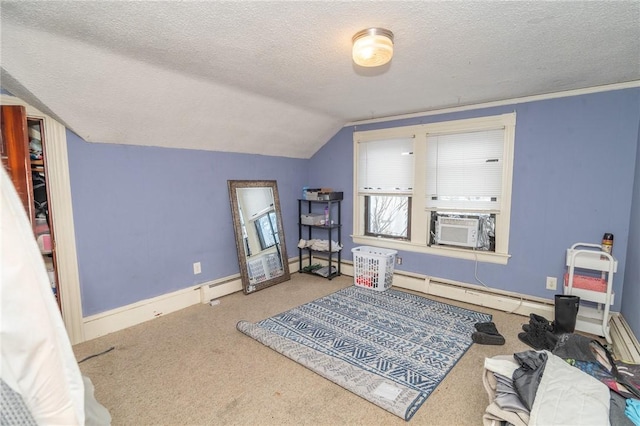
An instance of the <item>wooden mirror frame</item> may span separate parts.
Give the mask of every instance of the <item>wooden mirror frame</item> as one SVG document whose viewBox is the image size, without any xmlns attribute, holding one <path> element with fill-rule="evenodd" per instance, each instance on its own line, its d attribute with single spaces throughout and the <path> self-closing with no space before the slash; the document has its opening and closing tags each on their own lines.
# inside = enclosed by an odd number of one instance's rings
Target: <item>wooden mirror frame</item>
<svg viewBox="0 0 640 426">
<path fill-rule="evenodd" d="M 228 180 L 228 186 L 235 236 L 237 253 L 242 284 L 244 293 L 247 294 L 269 287 L 282 282 L 290 280 L 290 274 L 288 258 L 286 253 L 284 227 L 283 226 L 277 184 L 276 180 Z M 280 258 L 282 265 L 282 274 L 257 283 L 251 283 L 248 268 L 247 255 L 245 249 L 245 242 L 243 237 L 242 224 L 238 196 L 238 189 L 244 188 L 270 188 L 273 196 L 273 206 L 276 216 L 276 221 L 278 229 L 278 240 L 281 242 L 276 247 L 279 252 Z"/>
</svg>

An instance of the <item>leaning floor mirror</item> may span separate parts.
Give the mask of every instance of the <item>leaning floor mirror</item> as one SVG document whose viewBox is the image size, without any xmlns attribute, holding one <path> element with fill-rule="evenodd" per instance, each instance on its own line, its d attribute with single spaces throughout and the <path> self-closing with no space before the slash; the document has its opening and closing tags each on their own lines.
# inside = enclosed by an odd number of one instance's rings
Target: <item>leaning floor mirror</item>
<svg viewBox="0 0 640 426">
<path fill-rule="evenodd" d="M 228 180 L 228 186 L 236 240 L 236 246 L 244 294 L 248 294 L 291 279 L 286 251 L 277 184 L 275 180 L 258 181 L 240 180 Z"/>
</svg>

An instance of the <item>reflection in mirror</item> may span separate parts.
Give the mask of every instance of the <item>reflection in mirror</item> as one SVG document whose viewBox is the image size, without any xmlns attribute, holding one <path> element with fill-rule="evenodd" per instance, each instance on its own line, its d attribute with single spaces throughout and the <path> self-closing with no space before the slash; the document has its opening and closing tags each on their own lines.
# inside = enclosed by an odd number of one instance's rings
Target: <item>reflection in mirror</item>
<svg viewBox="0 0 640 426">
<path fill-rule="evenodd" d="M 290 275 L 284 240 L 284 231 L 282 225 L 280 206 L 276 180 L 262 181 L 229 180 L 228 184 L 236 241 L 236 245 L 244 293 L 247 294 L 290 279 Z"/>
</svg>

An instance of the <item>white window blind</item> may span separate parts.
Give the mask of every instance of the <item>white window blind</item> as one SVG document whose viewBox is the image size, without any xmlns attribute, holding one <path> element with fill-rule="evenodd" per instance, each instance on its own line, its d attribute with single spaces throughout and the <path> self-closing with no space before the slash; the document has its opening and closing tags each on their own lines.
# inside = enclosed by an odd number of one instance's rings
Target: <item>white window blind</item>
<svg viewBox="0 0 640 426">
<path fill-rule="evenodd" d="M 432 209 L 490 210 L 499 211 L 501 202 L 504 136 L 504 129 L 427 136 L 426 181 L 426 207 Z"/>
<path fill-rule="evenodd" d="M 413 147 L 414 138 L 402 138 L 400 139 L 393 139 L 359 142 L 358 149 L 358 190 L 360 194 L 388 193 L 393 194 L 411 194 L 413 189 L 414 162 Z"/>
</svg>

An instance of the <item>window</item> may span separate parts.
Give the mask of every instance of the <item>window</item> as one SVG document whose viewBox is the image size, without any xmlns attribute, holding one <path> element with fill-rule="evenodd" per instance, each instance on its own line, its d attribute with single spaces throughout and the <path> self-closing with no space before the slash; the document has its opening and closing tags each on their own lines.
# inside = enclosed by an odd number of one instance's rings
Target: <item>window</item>
<svg viewBox="0 0 640 426">
<path fill-rule="evenodd" d="M 261 247 L 262 251 L 275 245 L 279 242 L 277 223 L 277 218 L 275 212 L 272 211 L 262 215 L 255 220 L 255 224 Z"/>
<path fill-rule="evenodd" d="M 410 236 L 410 214 L 411 197 L 403 196 L 367 195 L 365 198 L 365 234 L 370 236 L 406 239 Z"/>
<path fill-rule="evenodd" d="M 358 193 L 364 196 L 365 204 L 364 214 L 365 234 L 370 236 L 405 239 L 409 239 L 411 197 L 413 193 L 413 137 L 409 138 L 387 139 L 363 142 L 359 148 L 358 167 Z"/>
<path fill-rule="evenodd" d="M 456 257 L 469 258 L 498 263 L 506 263 L 508 256 L 512 168 L 515 127 L 515 113 L 496 116 L 359 132 L 354 132 L 355 167 L 354 180 L 357 195 L 354 200 L 354 242 Z M 441 217 L 457 218 L 459 224 L 478 224 L 482 238 L 472 244 L 467 241 L 459 243 L 436 239 L 436 231 L 453 231 L 451 227 L 445 229 L 439 221 Z"/>
<path fill-rule="evenodd" d="M 472 211 L 477 210 L 485 211 L 498 209 L 501 198 L 504 129 L 475 132 L 469 132 L 439 135 L 440 134 L 427 134 L 426 177 L 427 202 L 426 206 L 435 210 L 449 209 L 454 210 L 463 209 Z"/>
</svg>

